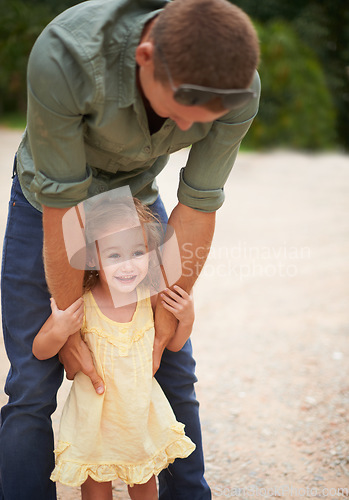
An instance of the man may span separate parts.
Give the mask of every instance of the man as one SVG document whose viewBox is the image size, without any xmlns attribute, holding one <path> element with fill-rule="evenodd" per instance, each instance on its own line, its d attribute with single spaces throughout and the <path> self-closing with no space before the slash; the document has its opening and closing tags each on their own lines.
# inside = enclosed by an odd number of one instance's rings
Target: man
<svg viewBox="0 0 349 500">
<path fill-rule="evenodd" d="M 82 294 L 82 272 L 69 266 L 64 246 L 61 219 L 70 207 L 95 194 L 125 185 L 166 222 L 166 213 L 159 197 L 155 178 L 164 167 L 171 152 L 192 145 L 187 165 L 181 170 L 178 191 L 178 203 L 168 221 L 175 229 L 180 247 L 193 248 L 191 261 L 181 261 L 185 271 L 178 284 L 190 291 L 206 259 L 214 232 L 215 212 L 224 202 L 223 187 L 235 160 L 239 146 L 257 111 L 259 95 L 258 60 L 258 41 L 250 20 L 241 10 L 224 0 L 110 0 L 103 2 L 91 0 L 78 5 L 58 16 L 42 33 L 34 46 L 28 65 L 28 126 L 17 154 L 7 230 L 4 245 L 2 284 L 2 305 L 4 338 L 11 365 L 5 388 L 10 400 L 2 410 L 0 442 L 1 498 L 8 500 L 51 500 L 56 498 L 55 485 L 48 479 L 54 466 L 53 439 L 50 417 L 56 406 L 56 393 L 62 381 L 63 369 L 57 357 L 44 361 L 35 360 L 31 351 L 33 339 L 50 313 L 49 298 L 51 293 L 60 309 L 64 309 Z M 186 424 L 186 432 L 196 444 L 196 450 L 188 459 L 178 460 L 160 475 L 160 499 L 208 500 L 212 496 L 203 475 L 204 469 L 198 409 L 194 388 L 195 376 L 190 341 L 177 354 L 164 349 L 175 329 L 175 318 L 158 303 L 155 319 L 154 371 L 179 420 Z M 89 376 L 98 394 L 104 391 L 103 381 L 96 372 L 89 352 L 78 331 L 61 350 L 60 359 L 70 379 L 80 370 Z"/>
</svg>

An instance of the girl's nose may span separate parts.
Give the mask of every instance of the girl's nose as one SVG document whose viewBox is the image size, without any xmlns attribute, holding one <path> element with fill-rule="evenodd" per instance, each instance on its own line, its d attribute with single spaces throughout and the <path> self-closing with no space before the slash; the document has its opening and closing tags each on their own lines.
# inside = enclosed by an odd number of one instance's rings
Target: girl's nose
<svg viewBox="0 0 349 500">
<path fill-rule="evenodd" d="M 133 269 L 133 264 L 131 259 L 127 260 L 126 260 L 121 264 L 121 268 L 124 272 L 128 271 L 132 271 Z"/>
</svg>

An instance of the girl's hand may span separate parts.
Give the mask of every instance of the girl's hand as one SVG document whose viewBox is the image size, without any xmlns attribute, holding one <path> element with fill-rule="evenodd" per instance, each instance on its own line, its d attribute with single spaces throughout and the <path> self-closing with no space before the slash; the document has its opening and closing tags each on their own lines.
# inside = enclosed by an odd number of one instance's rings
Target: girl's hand
<svg viewBox="0 0 349 500">
<path fill-rule="evenodd" d="M 73 334 L 80 330 L 83 322 L 84 314 L 84 305 L 82 297 L 79 298 L 66 309 L 61 311 L 57 306 L 57 305 L 53 297 L 51 297 L 51 306 L 52 316 L 54 328 L 62 334 L 64 334 L 68 337 Z"/>
<path fill-rule="evenodd" d="M 192 325 L 194 321 L 194 306 L 193 302 L 192 291 L 189 294 L 184 290 L 177 285 L 174 285 L 175 292 L 169 289 L 163 290 L 165 291 L 160 294 L 162 299 L 162 304 L 164 308 L 172 313 L 178 320 L 178 321 L 184 325 Z"/>
</svg>

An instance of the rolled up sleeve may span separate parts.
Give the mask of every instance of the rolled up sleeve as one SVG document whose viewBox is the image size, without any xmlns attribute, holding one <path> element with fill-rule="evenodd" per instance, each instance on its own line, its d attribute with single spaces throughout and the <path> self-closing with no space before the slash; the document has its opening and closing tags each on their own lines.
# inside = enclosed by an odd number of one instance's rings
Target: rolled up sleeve
<svg viewBox="0 0 349 500">
<path fill-rule="evenodd" d="M 35 43 L 29 59 L 28 68 L 28 120 L 27 131 L 36 174 L 30 186 L 40 204 L 59 208 L 75 205 L 86 198 L 92 178 L 91 172 L 86 163 L 83 135 L 84 116 L 89 112 L 94 92 L 89 59 L 76 51 L 76 44 L 64 28 L 56 25 L 46 28 Z"/>
<path fill-rule="evenodd" d="M 180 202 L 189 207 L 204 212 L 212 212 L 221 207 L 224 201 L 224 186 L 235 162 L 242 139 L 246 134 L 258 110 L 260 91 L 260 80 L 257 71 L 251 87 L 256 91 L 256 97 L 242 110 L 238 114 L 231 112 L 214 122 L 207 136 L 192 146 L 186 166 L 181 171 L 177 195 Z"/>
<path fill-rule="evenodd" d="M 182 168 L 180 172 L 180 178 L 178 190 L 178 200 L 184 205 L 203 211 L 211 212 L 216 210 L 224 203 L 224 192 L 223 188 L 213 189 L 197 189 L 186 182 L 184 178 L 185 172 L 185 168 Z"/>
<path fill-rule="evenodd" d="M 77 200 L 86 200 L 88 189 L 90 185 L 92 176 L 91 168 L 87 167 L 86 172 L 86 178 L 79 182 L 67 182 L 57 181 L 48 177 L 47 174 L 37 171 L 31 186 L 31 190 L 36 193 L 36 197 L 39 203 L 46 206 L 55 207 L 59 208 L 73 206 L 77 204 Z"/>
</svg>

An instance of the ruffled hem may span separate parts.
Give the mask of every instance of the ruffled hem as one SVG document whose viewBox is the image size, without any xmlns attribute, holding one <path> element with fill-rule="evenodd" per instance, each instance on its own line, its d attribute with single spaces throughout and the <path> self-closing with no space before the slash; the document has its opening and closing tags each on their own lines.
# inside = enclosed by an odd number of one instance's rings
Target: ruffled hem
<svg viewBox="0 0 349 500">
<path fill-rule="evenodd" d="M 59 442 L 55 452 L 57 461 L 56 466 L 51 475 L 51 480 L 55 482 L 58 481 L 63 484 L 74 487 L 78 487 L 86 481 L 89 475 L 94 480 L 98 482 L 106 482 L 120 479 L 130 486 L 146 483 L 153 475 L 157 475 L 177 458 L 186 458 L 195 450 L 196 445 L 185 435 L 168 445 L 151 459 L 145 463 L 128 465 L 122 464 L 82 464 L 70 461 L 64 461 L 58 457 L 70 446 L 70 443 L 63 442 Z"/>
</svg>

